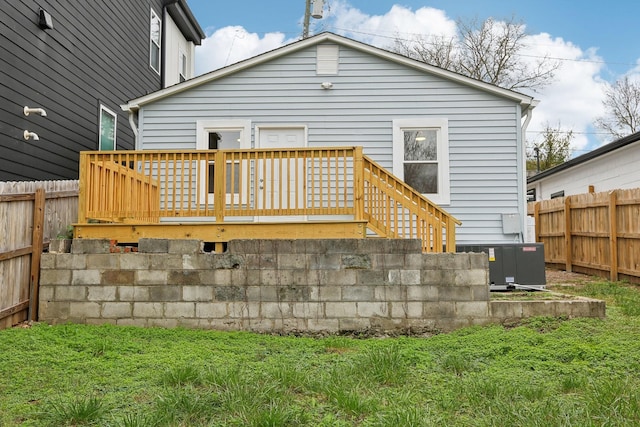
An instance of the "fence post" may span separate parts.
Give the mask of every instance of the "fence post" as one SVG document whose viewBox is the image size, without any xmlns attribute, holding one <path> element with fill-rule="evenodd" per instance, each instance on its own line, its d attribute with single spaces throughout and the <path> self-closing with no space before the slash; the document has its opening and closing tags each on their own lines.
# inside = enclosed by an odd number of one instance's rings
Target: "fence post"
<svg viewBox="0 0 640 427">
<path fill-rule="evenodd" d="M 610 257 L 610 281 L 618 281 L 618 261 L 617 238 L 617 190 L 609 192 L 609 207 L 608 211 L 609 217 L 609 231 L 610 251 L 609 249 Z"/>
<path fill-rule="evenodd" d="M 567 196 L 564 201 L 565 206 L 564 207 L 565 237 L 565 268 L 567 272 L 572 272 L 572 246 L 571 223 L 571 196 Z"/>
<path fill-rule="evenodd" d="M 43 188 L 39 188 L 35 192 L 33 215 L 32 245 L 30 276 L 29 308 L 28 321 L 36 321 L 38 317 L 39 277 L 41 255 L 43 251 L 43 234 L 45 206 L 45 192 Z"/>
<path fill-rule="evenodd" d="M 363 149 L 361 145 L 354 148 L 354 220 L 362 220 L 364 217 L 364 177 L 363 154 Z"/>
<path fill-rule="evenodd" d="M 534 235 L 535 233 L 534 240 L 536 242 L 541 242 L 540 233 L 540 231 L 541 227 L 539 214 L 541 201 L 536 201 L 534 205 Z"/>
</svg>

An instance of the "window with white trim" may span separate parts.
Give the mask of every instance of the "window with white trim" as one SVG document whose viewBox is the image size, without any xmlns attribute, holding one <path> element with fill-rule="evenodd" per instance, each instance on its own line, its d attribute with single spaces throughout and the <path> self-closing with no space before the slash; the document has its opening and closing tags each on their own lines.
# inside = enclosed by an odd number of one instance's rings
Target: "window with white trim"
<svg viewBox="0 0 640 427">
<path fill-rule="evenodd" d="M 99 151 L 110 151 L 116 149 L 117 114 L 102 105 L 100 105 L 99 118 Z"/>
<path fill-rule="evenodd" d="M 150 15 L 150 66 L 156 73 L 160 74 L 161 54 L 161 34 L 162 28 L 161 21 L 157 14 L 151 8 Z"/>
<path fill-rule="evenodd" d="M 187 58 L 185 54 L 181 49 L 179 52 L 179 81 L 182 82 L 186 81 L 187 77 Z"/>
<path fill-rule="evenodd" d="M 201 150 L 214 150 L 227 149 L 250 148 L 251 121 L 242 120 L 214 121 L 207 120 L 197 121 L 197 132 L 196 149 Z M 215 165 L 212 160 L 202 170 L 200 179 L 205 184 L 199 187 L 202 187 L 201 197 L 204 201 L 206 199 L 208 204 L 213 204 L 214 196 L 214 185 Z M 238 195 L 241 183 L 240 184 L 239 168 L 235 168 L 235 176 L 229 176 L 230 169 L 228 169 L 226 180 L 227 203 L 237 203 L 239 198 Z"/>
<path fill-rule="evenodd" d="M 393 173 L 400 179 L 435 203 L 441 205 L 450 204 L 449 152 L 448 131 L 448 119 L 416 118 L 414 119 L 398 119 L 393 121 Z"/>
</svg>

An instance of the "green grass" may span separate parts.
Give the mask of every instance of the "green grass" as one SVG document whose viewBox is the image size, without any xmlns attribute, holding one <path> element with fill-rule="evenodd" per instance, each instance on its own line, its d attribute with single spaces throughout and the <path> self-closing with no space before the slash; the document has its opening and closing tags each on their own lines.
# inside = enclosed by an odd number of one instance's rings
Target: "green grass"
<svg viewBox="0 0 640 427">
<path fill-rule="evenodd" d="M 123 426 L 127 427 L 202 426 L 553 426 L 640 426 L 640 293 L 637 286 L 602 281 L 560 290 L 608 300 L 607 319 L 574 319 L 532 318 L 510 328 L 498 326 L 474 327 L 425 338 L 381 338 L 359 339 L 337 336 L 323 338 L 281 337 L 248 333 L 106 326 L 62 325 L 53 327 L 43 324 L 0 331 L 0 426 Z"/>
</svg>

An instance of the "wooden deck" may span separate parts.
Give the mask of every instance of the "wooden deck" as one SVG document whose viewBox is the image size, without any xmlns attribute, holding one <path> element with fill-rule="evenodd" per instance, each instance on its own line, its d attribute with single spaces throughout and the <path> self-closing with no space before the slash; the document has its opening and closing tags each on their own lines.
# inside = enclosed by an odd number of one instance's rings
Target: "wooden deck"
<svg viewBox="0 0 640 427">
<path fill-rule="evenodd" d="M 369 236 L 422 239 L 423 252 L 455 252 L 455 227 L 460 222 L 362 154 L 362 147 L 334 147 L 330 148 L 162 151 L 84 152 L 80 154 L 79 218 L 74 230 L 75 238 L 104 238 L 117 240 L 122 243 L 135 243 L 141 238 L 192 238 L 218 244 L 241 238 L 361 238 Z"/>
</svg>

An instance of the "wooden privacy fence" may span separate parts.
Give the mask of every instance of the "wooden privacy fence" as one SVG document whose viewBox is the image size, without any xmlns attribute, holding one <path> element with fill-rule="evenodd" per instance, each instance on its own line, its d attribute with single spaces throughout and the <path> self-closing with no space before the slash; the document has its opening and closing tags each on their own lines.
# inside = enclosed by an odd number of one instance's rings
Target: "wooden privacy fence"
<svg viewBox="0 0 640 427">
<path fill-rule="evenodd" d="M 37 319 L 37 301 L 40 255 L 51 240 L 56 238 L 58 234 L 67 232 L 67 227 L 77 219 L 78 181 L 46 181 L 44 182 L 0 182 L 0 329 L 9 327 L 27 319 Z"/>
<path fill-rule="evenodd" d="M 568 271 L 574 271 L 608 277 L 612 280 L 627 280 L 640 283 L 640 188 L 599 193 L 589 193 L 529 203 L 528 214 L 535 216 L 535 227 L 536 241 L 544 243 L 546 263 L 563 267 Z"/>
</svg>

